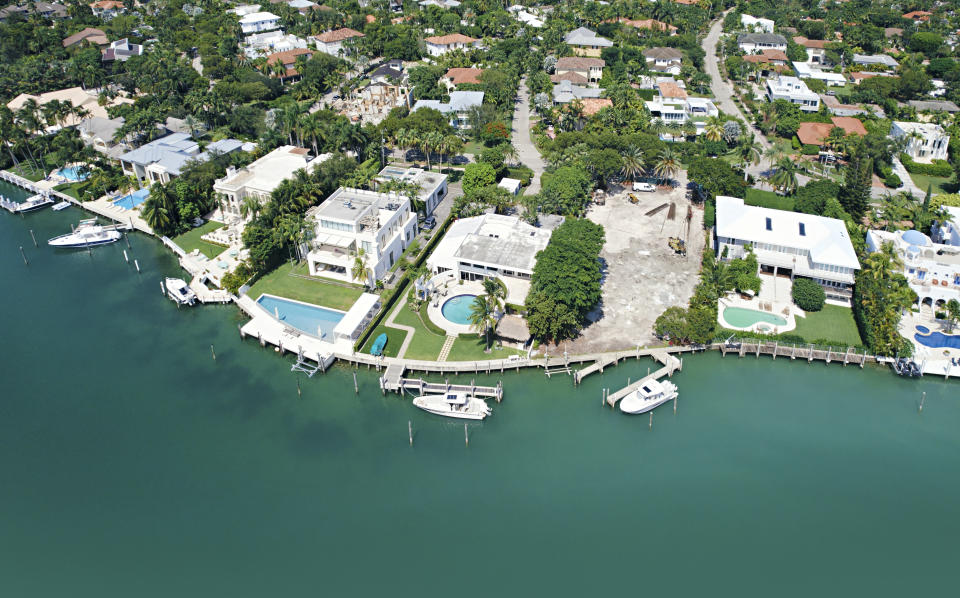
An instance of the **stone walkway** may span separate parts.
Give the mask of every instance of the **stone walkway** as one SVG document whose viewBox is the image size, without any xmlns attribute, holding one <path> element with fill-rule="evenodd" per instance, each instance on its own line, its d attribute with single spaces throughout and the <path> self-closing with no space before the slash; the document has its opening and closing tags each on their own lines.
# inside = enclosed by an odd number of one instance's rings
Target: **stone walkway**
<svg viewBox="0 0 960 598">
<path fill-rule="evenodd" d="M 395 323 L 394 321 L 397 315 L 406 305 L 406 301 L 399 301 L 397 307 L 390 315 L 385 323 L 385 327 L 401 330 L 407 332 L 404 340 L 398 352 L 397 357 L 402 358 L 405 354 L 409 346 L 416 331 L 413 327 Z"/>
<path fill-rule="evenodd" d="M 457 339 L 457 336 L 453 335 L 448 335 L 438 357 L 437 361 L 442 362 L 448 361 L 447 359 L 454 343 Z"/>
<path fill-rule="evenodd" d="M 522 164 L 532 169 L 534 173 L 529 186 L 525 191 L 524 195 L 533 195 L 539 192 L 541 185 L 541 178 L 546 166 L 531 137 L 531 127 L 529 101 L 530 103 L 529 92 L 525 78 L 520 82 L 513 120 L 511 142 L 516 149 L 518 158 Z"/>
</svg>

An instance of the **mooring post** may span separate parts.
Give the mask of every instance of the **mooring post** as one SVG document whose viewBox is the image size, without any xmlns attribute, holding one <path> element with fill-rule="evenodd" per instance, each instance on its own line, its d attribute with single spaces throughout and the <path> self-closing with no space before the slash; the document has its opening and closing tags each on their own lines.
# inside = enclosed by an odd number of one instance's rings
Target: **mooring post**
<svg viewBox="0 0 960 598">
<path fill-rule="evenodd" d="M 925 396 L 926 394 L 924 391 L 922 394 L 921 401 L 919 407 L 918 413 L 922 413 L 923 408 L 925 400 Z"/>
<path fill-rule="evenodd" d="M 652 429 L 653 413 L 652 409 L 650 412 L 649 423 L 649 429 L 653 430 Z"/>
<path fill-rule="evenodd" d="M 355 389 L 355 394 L 358 394 L 358 384 L 356 371 L 354 371 L 353 374 L 353 378 Z"/>
<path fill-rule="evenodd" d="M 212 343 L 210 346 L 212 357 L 215 362 L 216 359 L 216 355 L 215 351 L 214 346 Z"/>
<path fill-rule="evenodd" d="M 19 249 L 23 260 L 26 266 L 29 266 L 29 263 L 26 257 L 22 246 L 20 246 Z"/>
<path fill-rule="evenodd" d="M 466 423 L 464 424 L 465 442 L 465 446 L 468 446 L 469 444 L 468 428 Z"/>
<path fill-rule="evenodd" d="M 141 271 L 138 262 L 139 261 L 135 259 L 134 262 L 138 275 Z"/>
<path fill-rule="evenodd" d="M 123 234 L 123 235 L 126 245 L 128 249 L 132 247 L 131 246 L 129 240 L 128 235 L 125 231 Z"/>
<path fill-rule="evenodd" d="M 299 377 L 298 375 L 296 379 L 297 385 L 297 390 L 299 399 L 300 398 L 302 398 L 302 394 Z"/>
<path fill-rule="evenodd" d="M 673 410 L 676 415 L 677 409 L 677 407 L 678 395 L 675 395 L 675 397 L 673 403 Z"/>
<path fill-rule="evenodd" d="M 33 229 L 30 229 L 30 234 L 32 239 L 35 246 L 36 247 L 38 247 L 38 244 L 35 237 Z"/>
<path fill-rule="evenodd" d="M 409 420 L 408 419 L 408 431 L 409 443 L 412 448 L 413 445 L 412 422 L 413 421 Z"/>
</svg>

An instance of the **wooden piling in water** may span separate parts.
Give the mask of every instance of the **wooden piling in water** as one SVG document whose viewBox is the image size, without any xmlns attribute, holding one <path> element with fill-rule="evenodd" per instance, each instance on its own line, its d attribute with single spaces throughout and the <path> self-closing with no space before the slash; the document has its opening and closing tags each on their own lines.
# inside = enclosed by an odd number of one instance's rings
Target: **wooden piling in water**
<svg viewBox="0 0 960 598">
<path fill-rule="evenodd" d="M 25 266 L 29 266 L 29 263 L 26 257 L 22 246 L 20 246 L 19 249 L 20 252 L 25 265 Z"/>
<path fill-rule="evenodd" d="M 32 239 L 35 246 L 36 247 L 38 247 L 38 244 L 35 237 L 33 229 L 30 229 L 30 234 Z"/>
</svg>

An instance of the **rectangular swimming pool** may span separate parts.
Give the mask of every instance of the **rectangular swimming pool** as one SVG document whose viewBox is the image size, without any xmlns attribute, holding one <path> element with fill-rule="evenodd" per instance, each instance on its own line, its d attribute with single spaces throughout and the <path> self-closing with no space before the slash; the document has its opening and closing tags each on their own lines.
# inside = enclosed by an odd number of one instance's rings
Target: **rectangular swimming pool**
<svg viewBox="0 0 960 598">
<path fill-rule="evenodd" d="M 149 197 L 150 191 L 149 189 L 139 189 L 117 199 L 113 202 L 115 206 L 117 206 L 127 210 L 130 210 L 140 205 Z"/>
<path fill-rule="evenodd" d="M 284 323 L 303 332 L 323 339 L 332 342 L 334 328 L 343 319 L 345 312 L 266 294 L 262 294 L 256 301 L 269 313 Z"/>
</svg>

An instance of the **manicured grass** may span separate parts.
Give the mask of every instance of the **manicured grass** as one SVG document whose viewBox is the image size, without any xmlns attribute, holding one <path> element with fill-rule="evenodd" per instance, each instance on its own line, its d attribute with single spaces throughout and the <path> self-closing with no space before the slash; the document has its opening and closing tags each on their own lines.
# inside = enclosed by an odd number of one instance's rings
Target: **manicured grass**
<svg viewBox="0 0 960 598">
<path fill-rule="evenodd" d="M 932 186 L 932 192 L 934 195 L 946 193 L 955 193 L 951 178 L 928 176 L 930 175 L 910 173 L 910 175 L 914 183 L 922 192 L 926 192 L 928 186 Z"/>
<path fill-rule="evenodd" d="M 842 343 L 847 346 L 856 346 L 862 343 L 851 309 L 827 304 L 820 312 L 807 312 L 806 318 L 796 317 L 797 328 L 789 333 L 799 335 L 809 342 L 814 342 L 818 340 L 827 340 L 837 343 Z"/>
<path fill-rule="evenodd" d="M 221 222 L 209 221 L 204 224 L 187 232 L 177 236 L 171 239 L 188 253 L 192 252 L 194 249 L 198 249 L 204 255 L 212 259 L 224 252 L 227 248 L 201 240 L 201 236 L 224 226 Z"/>
<path fill-rule="evenodd" d="M 387 357 L 396 357 L 406 337 L 407 332 L 398 329 L 386 327 L 383 321 L 372 332 L 360 352 L 364 354 L 370 354 L 370 350 L 376 339 L 382 333 L 386 333 L 388 338 L 387 343 L 383 351 L 383 355 Z"/>
<path fill-rule="evenodd" d="M 484 338 L 477 334 L 473 333 L 469 334 L 461 334 L 454 343 L 448 357 L 448 361 L 485 361 L 498 359 L 502 359 L 514 354 L 525 354 L 515 349 L 506 347 L 499 347 L 495 344 L 489 353 L 485 352 L 486 342 Z"/>
<path fill-rule="evenodd" d="M 259 279 L 248 292 L 249 296 L 254 299 L 258 298 L 262 293 L 266 293 L 344 311 L 348 310 L 363 292 L 363 288 L 356 285 L 347 286 L 341 283 L 333 282 L 314 277 L 308 278 L 291 275 L 292 265 L 288 261 L 272 272 Z"/>
<path fill-rule="evenodd" d="M 395 319 L 395 323 L 413 327 L 416 331 L 404 357 L 409 359 L 432 360 L 437 359 L 445 341 L 445 336 L 437 334 L 427 329 L 420 320 L 419 316 L 406 305 L 400 311 Z M 394 329 L 393 332 L 400 333 L 401 331 Z"/>
<path fill-rule="evenodd" d="M 746 192 L 745 202 L 747 205 L 763 207 L 788 211 L 793 211 L 794 205 L 794 198 L 781 196 L 771 191 L 752 188 L 748 188 Z"/>
<path fill-rule="evenodd" d="M 80 193 L 81 189 L 87 186 L 85 182 L 74 182 L 72 183 L 66 183 L 57 185 L 54 189 L 72 197 L 78 201 L 82 201 Z"/>
<path fill-rule="evenodd" d="M 44 175 L 43 171 L 26 162 L 21 162 L 18 166 L 12 167 L 8 171 L 23 177 L 33 182 L 35 182 L 43 179 Z"/>
<path fill-rule="evenodd" d="M 472 154 L 477 155 L 482 152 L 485 148 L 484 144 L 474 141 L 470 141 L 465 143 L 463 148 L 462 153 L 467 154 Z"/>
</svg>

